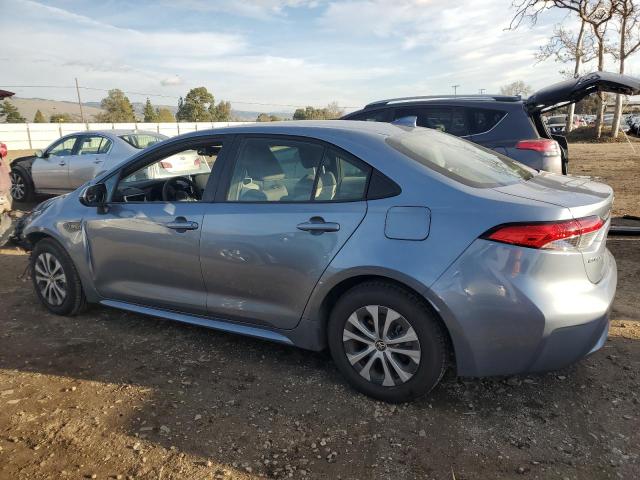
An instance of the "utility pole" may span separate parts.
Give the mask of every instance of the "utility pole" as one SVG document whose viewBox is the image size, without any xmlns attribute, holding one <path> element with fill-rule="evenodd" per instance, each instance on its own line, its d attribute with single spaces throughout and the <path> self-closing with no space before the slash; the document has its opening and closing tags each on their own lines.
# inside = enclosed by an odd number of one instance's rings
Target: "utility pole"
<svg viewBox="0 0 640 480">
<path fill-rule="evenodd" d="M 457 88 L 461 85 L 457 84 L 456 85 L 452 85 L 452 87 L 454 90 L 454 96 L 457 96 Z"/>
<path fill-rule="evenodd" d="M 81 99 L 79 89 L 77 77 L 75 79 L 75 83 L 77 95 L 81 118 L 82 123 L 85 123 L 85 119 L 83 111 Z"/>
<path fill-rule="evenodd" d="M 483 95 L 486 90 L 487 89 L 482 88 L 480 89 L 479 90 L 479 94 L 482 95 Z"/>
</svg>

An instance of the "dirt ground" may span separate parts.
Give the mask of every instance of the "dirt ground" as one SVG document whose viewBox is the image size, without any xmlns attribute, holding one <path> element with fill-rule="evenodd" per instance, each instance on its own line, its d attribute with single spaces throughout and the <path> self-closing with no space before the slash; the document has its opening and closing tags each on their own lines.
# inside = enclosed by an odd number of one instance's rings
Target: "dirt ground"
<svg viewBox="0 0 640 480">
<path fill-rule="evenodd" d="M 207 479 L 215 478 L 432 479 L 636 479 L 640 472 L 640 239 L 609 238 L 609 247 L 618 261 L 619 281 L 609 340 L 603 349 L 566 370 L 537 375 L 486 379 L 457 379 L 450 372 L 431 395 L 410 404 L 393 406 L 372 400 L 349 389 L 326 353 L 316 353 L 95 306 L 76 318 L 56 317 L 40 306 L 25 275 L 28 255 L 15 248 L 0 249 L 0 479 L 82 478 Z M 616 213 L 639 214 L 640 155 L 631 160 L 621 145 L 572 145 L 573 173 L 599 176 L 616 190 Z"/>
</svg>

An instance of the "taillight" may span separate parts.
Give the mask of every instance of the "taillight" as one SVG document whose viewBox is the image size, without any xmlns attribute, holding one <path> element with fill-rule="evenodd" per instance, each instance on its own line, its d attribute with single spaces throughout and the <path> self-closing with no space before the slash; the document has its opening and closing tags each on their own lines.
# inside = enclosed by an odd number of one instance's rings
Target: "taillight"
<svg viewBox="0 0 640 480">
<path fill-rule="evenodd" d="M 605 222 L 599 216 L 591 216 L 579 219 L 563 221 L 507 224 L 496 227 L 483 234 L 481 238 L 509 244 L 538 249 L 567 250 L 588 248 L 593 243 L 599 230 L 604 226 Z"/>
<path fill-rule="evenodd" d="M 560 149 L 558 144 L 555 140 L 547 139 L 533 139 L 531 140 L 525 140 L 519 141 L 516 145 L 516 149 L 525 150 L 532 150 L 541 153 L 546 156 L 551 156 L 560 155 Z"/>
<path fill-rule="evenodd" d="M 172 163 L 167 161 L 161 161 L 160 164 L 164 169 L 168 169 L 173 168 Z"/>
<path fill-rule="evenodd" d="M 201 162 L 200 158 L 196 158 L 194 161 L 194 166 L 198 168 L 201 166 Z"/>
</svg>

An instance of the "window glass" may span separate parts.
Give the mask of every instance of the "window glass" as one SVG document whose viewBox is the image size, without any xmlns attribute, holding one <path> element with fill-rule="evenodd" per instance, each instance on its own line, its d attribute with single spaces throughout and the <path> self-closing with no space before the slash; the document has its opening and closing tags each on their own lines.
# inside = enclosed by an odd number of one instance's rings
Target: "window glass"
<svg viewBox="0 0 640 480">
<path fill-rule="evenodd" d="M 114 196 L 114 202 L 151 202 L 200 201 L 206 186 L 212 169 L 222 148 L 222 143 L 214 143 L 210 145 L 191 149 L 187 149 L 167 155 L 125 176 L 119 183 Z"/>
<path fill-rule="evenodd" d="M 93 136 L 89 137 L 82 137 L 80 141 L 80 146 L 78 152 L 79 155 L 95 154 L 99 154 L 106 153 L 109 149 L 111 142 L 110 140 L 104 137 L 100 136 Z"/>
<path fill-rule="evenodd" d="M 409 116 L 416 116 L 418 126 L 439 130 L 453 135 L 460 136 L 468 135 L 469 133 L 463 110 L 459 108 L 445 107 L 426 107 L 417 106 L 413 107 L 406 107 L 398 108 L 395 113 L 394 118 L 397 119 Z"/>
<path fill-rule="evenodd" d="M 465 185 L 481 188 L 489 188 L 516 183 L 533 177 L 532 170 L 512 160 L 507 157 L 464 140 L 426 130 L 413 130 L 413 131 L 387 138 L 386 142 L 391 146 L 405 155 L 434 170 Z"/>
<path fill-rule="evenodd" d="M 243 139 L 235 166 L 227 197 L 228 201 L 255 202 L 277 202 L 281 201 L 298 202 L 310 201 L 314 190 L 316 175 L 322 156 L 324 148 L 318 144 L 289 140 L 258 138 Z"/>
<path fill-rule="evenodd" d="M 318 177 L 314 200 L 321 201 L 354 201 L 364 199 L 369 175 L 371 170 L 367 165 L 355 158 L 343 152 L 333 148 L 328 148 L 321 165 Z"/>
<path fill-rule="evenodd" d="M 497 110 L 473 108 L 468 109 L 470 121 L 470 134 L 478 134 L 486 132 L 493 128 L 506 114 L 506 112 Z"/>
<path fill-rule="evenodd" d="M 388 109 L 384 109 L 380 110 L 376 110 L 366 111 L 351 118 L 351 120 L 368 121 L 382 122 L 386 122 L 390 121 L 391 115 L 391 111 Z"/>
<path fill-rule="evenodd" d="M 128 143 L 135 148 L 140 149 L 144 149 L 156 143 L 160 142 L 164 140 L 169 137 L 161 135 L 145 134 L 127 134 L 119 137 Z"/>
<path fill-rule="evenodd" d="M 78 137 L 70 137 L 55 145 L 49 150 L 48 154 L 54 156 L 59 156 L 59 157 L 72 155 L 74 146 Z"/>
</svg>

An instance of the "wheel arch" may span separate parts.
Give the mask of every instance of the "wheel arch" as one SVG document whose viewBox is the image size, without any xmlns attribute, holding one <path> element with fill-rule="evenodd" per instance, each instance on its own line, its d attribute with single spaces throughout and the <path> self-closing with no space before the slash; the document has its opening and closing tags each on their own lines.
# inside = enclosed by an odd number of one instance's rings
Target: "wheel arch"
<svg viewBox="0 0 640 480">
<path fill-rule="evenodd" d="M 398 272 L 389 271 L 385 269 L 374 269 L 362 271 L 345 272 L 328 285 L 326 281 L 320 291 L 316 290 L 305 310 L 305 315 L 302 323 L 312 323 L 316 326 L 315 330 L 319 347 L 313 350 L 323 349 L 327 344 L 327 326 L 331 312 L 338 299 L 348 291 L 356 286 L 366 282 L 377 281 L 389 283 L 408 291 L 421 299 L 442 327 L 447 339 L 447 346 L 451 354 L 451 363 L 455 365 L 456 354 L 450 329 L 437 308 L 424 292 L 429 290 L 417 282 Z"/>
</svg>

